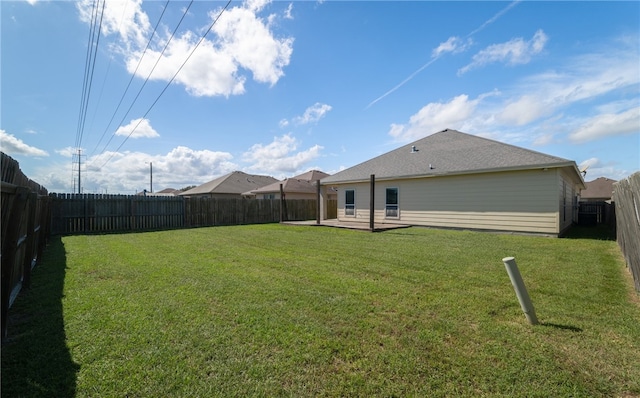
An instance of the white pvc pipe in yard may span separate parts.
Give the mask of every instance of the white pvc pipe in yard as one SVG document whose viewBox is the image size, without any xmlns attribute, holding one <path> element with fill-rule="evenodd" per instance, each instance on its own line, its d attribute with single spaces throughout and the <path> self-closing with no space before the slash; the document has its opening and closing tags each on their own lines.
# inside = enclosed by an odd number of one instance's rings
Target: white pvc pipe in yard
<svg viewBox="0 0 640 398">
<path fill-rule="evenodd" d="M 530 324 L 534 325 L 538 324 L 538 322 L 533 305 L 530 298 L 516 263 L 514 257 L 507 257 L 502 259 L 503 263 L 504 263 L 512 284 L 514 288 L 522 309 L 526 317 Z"/>
</svg>

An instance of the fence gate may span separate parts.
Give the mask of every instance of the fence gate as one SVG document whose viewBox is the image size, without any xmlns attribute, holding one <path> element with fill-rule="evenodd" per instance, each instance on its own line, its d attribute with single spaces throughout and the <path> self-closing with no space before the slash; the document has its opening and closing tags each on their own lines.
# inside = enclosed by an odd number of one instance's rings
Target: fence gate
<svg viewBox="0 0 640 398">
<path fill-rule="evenodd" d="M 614 219 L 614 209 L 613 205 L 604 201 L 591 201 L 587 202 L 579 202 L 579 224 L 586 226 L 595 226 L 599 224 L 611 224 Z"/>
</svg>

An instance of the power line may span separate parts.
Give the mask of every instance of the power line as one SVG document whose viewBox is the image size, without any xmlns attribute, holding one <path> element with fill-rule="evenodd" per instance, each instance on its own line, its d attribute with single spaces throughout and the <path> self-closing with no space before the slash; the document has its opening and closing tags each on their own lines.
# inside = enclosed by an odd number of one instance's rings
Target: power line
<svg viewBox="0 0 640 398">
<path fill-rule="evenodd" d="M 215 19 L 207 30 L 202 36 L 191 52 L 173 76 L 165 86 L 158 96 L 148 109 L 143 116 L 125 139 L 105 163 L 102 167 L 111 159 L 131 136 L 135 130 L 140 124 L 159 100 L 164 93 L 191 57 L 195 51 L 204 40 L 215 24 L 219 19 L 224 12 L 228 7 L 232 0 L 228 0 L 226 4 Z"/>
<path fill-rule="evenodd" d="M 76 147 L 80 147 L 84 130 L 91 90 L 100 37 L 102 23 L 106 1 L 107 0 L 103 0 L 99 23 L 97 27 L 97 34 L 96 31 L 97 9 L 96 9 L 95 18 L 93 20 L 90 43 L 87 56 L 85 68 L 85 73 L 83 85 L 83 94 L 81 104 L 78 127 L 76 139 Z M 94 35 L 96 38 L 95 46 L 92 45 Z M 98 4 L 100 0 L 97 0 Z"/>
<path fill-rule="evenodd" d="M 137 72 L 146 53 L 149 48 L 153 38 L 168 6 L 170 0 L 167 0 L 160 16 L 155 26 L 153 31 L 150 36 L 145 48 L 132 75 L 121 97 L 115 110 L 112 115 L 110 120 L 94 149 L 91 151 L 90 156 L 94 153 L 102 141 L 118 111 L 129 89 L 132 82 L 135 77 Z"/>
<path fill-rule="evenodd" d="M 137 93 L 126 112 L 123 116 L 119 124 L 120 126 L 124 122 L 127 116 L 136 102 L 151 76 L 161 59 L 169 45 L 174 37 L 187 14 L 194 1 L 195 0 L 191 0 L 188 6 L 183 13 L 181 18 L 168 40 L 157 59 L 155 63 L 142 85 L 139 89 Z M 106 149 L 115 136 L 115 131 L 109 139 L 98 156 L 102 155 L 106 150 Z M 108 163 L 114 155 L 113 153 L 101 167 L 102 167 Z M 121 144 L 115 152 L 123 145 Z M 141 119 L 136 126 L 140 123 L 142 119 Z"/>
<path fill-rule="evenodd" d="M 83 110 L 86 96 L 87 80 L 88 74 L 88 70 L 90 63 L 91 55 L 93 48 L 93 38 L 95 30 L 95 24 L 97 12 L 96 2 L 94 2 L 92 8 L 90 25 L 89 34 L 85 59 L 85 65 L 83 77 L 82 90 L 80 101 L 80 106 L 78 118 L 78 122 L 74 144 L 75 147 L 78 147 L 79 132 L 81 123 Z"/>
<path fill-rule="evenodd" d="M 93 77 L 99 44 L 100 36 L 106 1 L 107 0 L 103 0 L 98 23 L 98 9 L 100 0 L 96 0 L 93 4 L 88 42 L 87 47 L 87 52 L 85 60 L 85 69 L 84 73 L 77 130 L 76 134 L 75 145 L 78 151 L 78 193 L 81 188 L 80 164 L 81 154 L 80 149 L 85 124 Z M 72 178 L 74 178 L 75 164 L 72 159 Z"/>
</svg>

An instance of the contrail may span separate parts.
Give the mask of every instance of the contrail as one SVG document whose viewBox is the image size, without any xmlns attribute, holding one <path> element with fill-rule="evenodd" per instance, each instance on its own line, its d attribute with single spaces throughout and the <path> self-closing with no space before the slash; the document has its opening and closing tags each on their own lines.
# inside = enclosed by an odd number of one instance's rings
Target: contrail
<svg viewBox="0 0 640 398">
<path fill-rule="evenodd" d="M 385 93 L 381 96 L 377 98 L 367 105 L 366 109 L 370 108 L 370 107 L 395 91 L 411 80 L 419 73 L 440 58 L 439 54 L 434 57 L 428 62 L 410 75 L 405 79 L 397 85 Z M 466 36 L 468 38 L 476 34 L 481 31 L 489 25 L 497 20 L 501 17 L 520 2 L 523 0 L 515 0 L 506 7 L 500 11 L 491 18 L 484 22 L 481 26 L 474 30 Z"/>
<path fill-rule="evenodd" d="M 485 27 L 499 19 L 499 18 L 507 12 L 512 8 L 518 4 L 521 0 L 516 0 L 512 2 L 509 5 L 499 12 L 494 16 L 485 22 L 478 28 L 467 35 L 467 37 L 470 37 L 476 34 L 484 29 Z"/>
</svg>

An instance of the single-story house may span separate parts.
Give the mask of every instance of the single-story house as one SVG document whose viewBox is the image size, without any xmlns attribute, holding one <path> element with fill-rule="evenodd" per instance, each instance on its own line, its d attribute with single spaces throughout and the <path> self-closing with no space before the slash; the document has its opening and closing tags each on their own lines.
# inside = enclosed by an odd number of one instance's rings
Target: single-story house
<svg viewBox="0 0 640 398">
<path fill-rule="evenodd" d="M 279 181 L 273 177 L 261 175 L 252 175 L 239 171 L 235 171 L 186 191 L 179 193 L 180 196 L 195 197 L 222 198 L 242 198 L 242 193 Z"/>
<path fill-rule="evenodd" d="M 446 129 L 322 179 L 321 195 L 327 187 L 338 189 L 338 221 L 370 223 L 371 176 L 374 175 L 373 222 L 464 229 L 507 231 L 558 236 L 564 233 L 577 219 L 577 197 L 585 186 L 575 161 L 561 158 L 453 130 Z M 326 210 L 321 208 L 321 217 L 326 219 Z"/>
<path fill-rule="evenodd" d="M 614 184 L 618 181 L 603 177 L 601 177 L 594 180 L 585 183 L 586 189 L 581 192 L 580 197 L 580 201 L 609 201 L 612 199 L 614 188 Z"/>
<path fill-rule="evenodd" d="M 325 177 L 329 176 L 329 174 L 316 170 L 311 170 L 291 178 L 288 178 L 282 181 L 275 182 L 266 186 L 243 193 L 244 197 L 253 197 L 257 199 L 280 199 L 281 195 L 280 188 L 282 184 L 282 190 L 286 199 L 317 199 L 317 181 Z M 336 199 L 336 195 L 335 191 L 329 191 L 329 199 Z"/>
<path fill-rule="evenodd" d="M 165 188 L 165 189 L 155 192 L 150 192 L 145 189 L 142 191 L 137 193 L 136 195 L 143 196 L 155 196 L 153 197 L 162 196 L 173 196 L 177 195 L 180 191 L 172 188 Z"/>
</svg>

